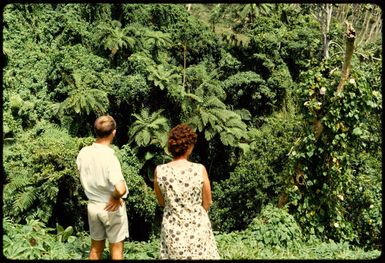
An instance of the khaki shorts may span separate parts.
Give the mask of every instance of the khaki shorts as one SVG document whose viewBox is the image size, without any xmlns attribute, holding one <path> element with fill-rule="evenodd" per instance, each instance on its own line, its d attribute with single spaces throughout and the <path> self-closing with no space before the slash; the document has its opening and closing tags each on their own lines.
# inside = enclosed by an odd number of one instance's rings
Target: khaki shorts
<svg viewBox="0 0 385 263">
<path fill-rule="evenodd" d="M 128 228 L 128 222 L 125 203 L 117 211 L 111 212 L 107 212 L 104 208 L 106 205 L 106 203 L 99 203 L 89 202 L 87 206 L 89 227 L 90 231 L 90 235 L 93 240 L 103 240 L 108 239 L 109 243 L 116 243 L 124 240 L 129 237 Z"/>
</svg>

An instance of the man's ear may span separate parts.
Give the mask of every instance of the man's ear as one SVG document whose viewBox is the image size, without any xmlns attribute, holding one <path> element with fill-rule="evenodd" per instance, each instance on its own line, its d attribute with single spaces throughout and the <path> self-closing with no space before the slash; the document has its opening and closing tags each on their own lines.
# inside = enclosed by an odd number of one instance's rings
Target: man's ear
<svg viewBox="0 0 385 263">
<path fill-rule="evenodd" d="M 114 138 L 116 134 L 116 129 L 114 129 L 112 133 L 113 135 Z"/>
</svg>

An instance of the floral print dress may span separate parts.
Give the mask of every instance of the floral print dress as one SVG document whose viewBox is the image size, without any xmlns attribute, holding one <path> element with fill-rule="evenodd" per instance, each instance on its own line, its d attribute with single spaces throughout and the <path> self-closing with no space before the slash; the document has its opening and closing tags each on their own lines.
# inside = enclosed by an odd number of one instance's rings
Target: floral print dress
<svg viewBox="0 0 385 263">
<path fill-rule="evenodd" d="M 216 244 L 207 212 L 202 206 L 203 164 L 189 162 L 189 164 L 183 167 L 172 167 L 166 164 L 160 165 L 156 168 L 158 185 L 165 200 L 165 204 L 161 228 L 160 245 L 160 259 L 219 259 L 219 255 L 217 249 Z"/>
</svg>

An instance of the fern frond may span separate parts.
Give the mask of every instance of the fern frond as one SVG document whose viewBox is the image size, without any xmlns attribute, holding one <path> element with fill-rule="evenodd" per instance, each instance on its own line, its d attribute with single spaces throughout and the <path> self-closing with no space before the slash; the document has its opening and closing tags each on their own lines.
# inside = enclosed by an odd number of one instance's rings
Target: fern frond
<svg viewBox="0 0 385 263">
<path fill-rule="evenodd" d="M 215 132 L 214 132 L 210 129 L 206 129 L 204 135 L 205 133 L 205 138 L 208 142 L 209 141 L 215 136 Z"/>
<path fill-rule="evenodd" d="M 204 102 L 203 101 L 202 98 L 195 94 L 191 93 L 184 93 L 184 96 L 192 99 L 200 103 Z"/>
<path fill-rule="evenodd" d="M 225 104 L 216 97 L 212 97 L 214 96 L 210 97 L 205 101 L 203 105 L 207 108 L 217 108 L 224 109 L 226 108 Z"/>
<path fill-rule="evenodd" d="M 227 146 L 231 146 L 235 144 L 235 139 L 233 135 L 229 132 L 224 132 L 220 133 L 220 138 L 222 143 Z"/>
<path fill-rule="evenodd" d="M 14 206 L 21 210 L 19 211 L 24 211 L 30 208 L 36 199 L 37 197 L 36 193 L 37 193 L 34 188 L 29 188 L 24 191 L 17 194 L 14 202 Z"/>
<path fill-rule="evenodd" d="M 151 135 L 149 131 L 145 129 L 146 130 L 142 130 L 138 135 L 139 137 L 137 138 L 137 142 L 139 146 L 144 146 L 148 145 L 151 139 Z"/>
<path fill-rule="evenodd" d="M 251 113 L 246 109 L 238 109 L 234 111 L 234 112 L 240 116 L 242 120 L 250 121 L 252 116 L 251 117 Z"/>
<path fill-rule="evenodd" d="M 27 174 L 25 173 L 21 173 L 19 174 L 15 174 L 12 176 L 10 182 L 5 186 L 10 190 L 18 190 L 30 184 L 31 184 L 31 177 L 27 176 Z"/>
<path fill-rule="evenodd" d="M 249 153 L 251 147 L 250 146 L 248 143 L 238 143 L 237 146 L 238 147 L 242 150 L 243 154 L 245 155 Z"/>
</svg>

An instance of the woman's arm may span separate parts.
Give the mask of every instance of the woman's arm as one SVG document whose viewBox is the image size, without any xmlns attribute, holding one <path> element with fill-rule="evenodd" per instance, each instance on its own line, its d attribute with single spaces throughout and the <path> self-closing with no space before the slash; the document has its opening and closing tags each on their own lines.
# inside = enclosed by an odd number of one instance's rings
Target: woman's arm
<svg viewBox="0 0 385 263">
<path fill-rule="evenodd" d="M 164 205 L 164 199 L 159 188 L 157 181 L 157 169 L 155 169 L 154 174 L 154 188 L 155 192 L 159 205 L 163 207 Z"/>
<path fill-rule="evenodd" d="M 207 212 L 212 203 L 212 200 L 210 182 L 208 176 L 208 174 L 205 167 L 203 165 L 203 180 L 202 199 L 202 205 Z"/>
</svg>

